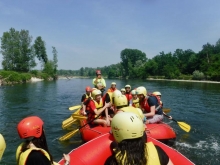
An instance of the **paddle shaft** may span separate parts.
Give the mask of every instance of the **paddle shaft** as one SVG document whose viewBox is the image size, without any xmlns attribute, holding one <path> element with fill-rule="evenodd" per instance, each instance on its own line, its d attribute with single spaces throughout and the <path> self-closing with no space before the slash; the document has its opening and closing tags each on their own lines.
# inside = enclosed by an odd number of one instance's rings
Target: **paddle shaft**
<svg viewBox="0 0 220 165">
<path fill-rule="evenodd" d="M 62 141 L 70 139 L 74 134 L 87 125 L 91 123 L 95 120 L 101 116 L 101 112 L 99 115 L 92 120 L 88 122 L 82 126 L 77 129 L 70 132 L 59 138 L 60 141 Z"/>
</svg>

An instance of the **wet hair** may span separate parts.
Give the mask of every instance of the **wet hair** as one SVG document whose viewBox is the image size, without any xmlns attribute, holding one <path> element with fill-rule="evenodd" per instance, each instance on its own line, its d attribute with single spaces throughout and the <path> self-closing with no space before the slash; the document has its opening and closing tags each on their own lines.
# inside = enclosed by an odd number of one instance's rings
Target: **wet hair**
<svg viewBox="0 0 220 165">
<path fill-rule="evenodd" d="M 31 140 L 29 139 L 24 142 L 22 146 L 21 151 L 22 152 L 26 151 L 28 148 L 29 143 L 31 142 L 38 148 L 44 149 L 49 154 L 50 158 L 50 161 L 52 165 L 53 163 L 53 158 L 49 151 L 47 144 L 47 143 L 44 131 L 42 131 L 42 133 L 40 137 L 38 138 L 33 137 Z"/>
<path fill-rule="evenodd" d="M 144 134 L 142 137 L 134 139 L 126 139 L 122 141 L 115 147 L 115 151 L 113 157 L 113 158 L 109 163 L 109 164 L 114 165 L 146 165 L 147 163 L 147 158 L 146 139 L 146 135 L 144 132 Z M 125 155 L 126 153 L 126 157 Z"/>
</svg>

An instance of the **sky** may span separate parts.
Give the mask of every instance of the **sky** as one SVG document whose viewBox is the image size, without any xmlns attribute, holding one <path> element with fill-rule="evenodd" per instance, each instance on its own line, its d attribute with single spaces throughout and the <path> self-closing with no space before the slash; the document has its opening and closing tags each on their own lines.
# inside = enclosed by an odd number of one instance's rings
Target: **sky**
<svg viewBox="0 0 220 165">
<path fill-rule="evenodd" d="M 17 1 L 11 0 L 0 0 L 0 37 L 12 27 L 19 31 L 22 29 L 28 30 L 33 39 L 32 44 L 39 35 L 46 43 L 48 58 L 52 60 L 52 46 L 56 47 L 58 54 L 58 69 L 72 70 L 76 70 L 82 67 L 102 67 L 121 62 L 120 53 L 124 48 L 137 49 L 145 53 L 149 60 L 163 51 L 166 53 L 173 52 L 177 49 L 181 49 L 185 50 L 190 49 L 197 53 L 201 50 L 203 45 L 207 43 L 215 44 L 220 37 L 220 0 L 186 0 L 182 1 L 172 0 L 81 0 L 55 0 L 51 1 L 39 0 L 21 0 Z M 0 53 L 0 62 L 2 62 L 2 56 Z"/>
</svg>

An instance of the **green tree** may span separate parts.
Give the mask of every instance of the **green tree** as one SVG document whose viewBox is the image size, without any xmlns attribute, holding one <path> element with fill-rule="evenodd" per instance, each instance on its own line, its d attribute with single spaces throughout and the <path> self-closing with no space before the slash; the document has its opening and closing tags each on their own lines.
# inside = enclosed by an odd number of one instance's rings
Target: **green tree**
<svg viewBox="0 0 220 165">
<path fill-rule="evenodd" d="M 3 58 L 2 65 L 4 70 L 9 70 L 23 72 L 27 72 L 32 68 L 36 66 L 35 60 L 34 59 L 34 55 L 32 45 L 31 47 L 32 38 L 29 34 L 29 31 L 27 30 L 16 31 L 13 27 L 8 32 L 4 32 L 2 37 L 1 38 L 1 52 L 3 56 Z"/>
<path fill-rule="evenodd" d="M 54 68 L 54 72 L 56 75 L 58 65 L 58 61 L 57 54 L 58 53 L 55 47 L 52 47 L 53 58 Z"/>
<path fill-rule="evenodd" d="M 44 64 L 44 67 L 43 72 L 48 74 L 50 76 L 54 78 L 55 78 L 54 67 L 54 62 L 50 60 L 48 60 L 47 63 Z"/>
<path fill-rule="evenodd" d="M 124 49 L 123 51 L 122 49 L 120 56 L 122 61 L 121 63 L 123 70 L 122 76 L 124 77 L 128 77 L 126 76 L 133 78 L 133 75 L 135 74 L 135 70 L 134 72 L 133 67 L 135 67 L 136 62 L 139 60 L 143 62 L 143 63 L 146 62 L 147 58 L 146 59 L 146 54 L 137 49 Z"/>
<path fill-rule="evenodd" d="M 84 76 L 84 68 L 82 66 L 80 69 L 80 76 Z"/>
<path fill-rule="evenodd" d="M 40 61 L 45 64 L 47 63 L 48 59 L 46 51 L 45 43 L 39 35 L 35 40 L 34 43 L 33 47 L 34 45 L 35 54 L 36 56 L 39 60 Z"/>
</svg>

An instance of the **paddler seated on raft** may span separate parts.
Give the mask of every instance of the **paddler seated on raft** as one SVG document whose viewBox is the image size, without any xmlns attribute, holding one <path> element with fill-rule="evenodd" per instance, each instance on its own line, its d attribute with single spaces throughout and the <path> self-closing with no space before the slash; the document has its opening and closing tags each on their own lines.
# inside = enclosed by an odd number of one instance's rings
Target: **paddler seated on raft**
<svg viewBox="0 0 220 165">
<path fill-rule="evenodd" d="M 157 91 L 156 91 L 151 94 L 155 95 L 157 97 L 160 103 L 161 108 L 163 108 L 163 103 L 161 99 L 162 95 L 161 92 Z M 172 116 L 168 116 L 169 119 L 172 120 Z M 164 112 L 163 111 L 163 113 L 164 113 Z"/>
<path fill-rule="evenodd" d="M 92 90 L 90 86 L 87 86 L 85 89 L 86 93 L 82 95 L 81 101 L 82 105 L 82 108 L 80 113 L 83 115 L 86 115 L 86 106 L 87 102 L 91 99 L 91 90 Z"/>
<path fill-rule="evenodd" d="M 103 95 L 105 90 L 106 84 L 105 80 L 103 77 L 102 79 L 101 72 L 102 71 L 98 70 L 96 72 L 96 78 L 93 79 L 93 83 L 94 87 L 98 89 L 102 92 L 102 97 Z"/>
<path fill-rule="evenodd" d="M 111 106 L 111 103 L 106 103 L 105 105 L 103 104 L 104 102 L 102 99 L 101 95 L 101 91 L 97 89 L 96 89 L 92 91 L 92 95 L 93 99 L 90 100 L 86 107 L 86 108 L 88 111 L 88 122 L 91 122 L 92 120 L 92 124 L 100 124 L 104 126 L 105 127 L 110 125 L 110 121 L 108 113 L 108 109 L 107 108 Z M 103 110 L 105 113 L 105 117 L 101 117 Z M 99 118 L 95 119 L 98 116 L 100 116 Z"/>
<path fill-rule="evenodd" d="M 6 145 L 4 137 L 3 138 L 2 134 L 0 134 L 0 162 L 1 160 L 6 147 Z"/>
<path fill-rule="evenodd" d="M 125 95 L 126 91 L 125 88 L 121 88 L 121 91 L 122 95 Z"/>
<path fill-rule="evenodd" d="M 131 86 L 129 85 L 125 85 L 125 91 L 126 89 L 125 95 L 128 101 L 128 105 L 132 106 L 132 99 L 131 90 Z"/>
<path fill-rule="evenodd" d="M 132 99 L 132 106 L 136 108 L 139 108 L 139 98 L 137 97 L 137 93 L 135 89 L 131 91 Z"/>
<path fill-rule="evenodd" d="M 155 123 L 159 122 L 163 120 L 163 112 L 161 106 L 160 108 L 160 103 L 156 96 L 150 95 L 151 96 L 147 96 L 147 92 L 146 88 L 141 86 L 136 89 L 139 100 L 139 105 L 144 114 L 147 118 L 147 123 Z"/>
<path fill-rule="evenodd" d="M 117 91 L 116 84 L 117 83 L 113 82 L 112 81 L 111 86 L 107 91 L 108 92 L 114 92 L 116 89 Z"/>
<path fill-rule="evenodd" d="M 51 153 L 50 153 L 48 148 L 44 130 L 43 127 L 43 122 L 39 117 L 35 116 L 31 116 L 25 118 L 18 123 L 17 128 L 18 133 L 20 137 L 20 138 L 25 140 L 17 149 L 16 153 L 16 157 L 17 165 L 58 165 L 58 163 L 54 162 Z M 65 165 L 69 165 L 70 163 L 70 156 L 65 154 L 63 154 L 65 162 Z"/>
<path fill-rule="evenodd" d="M 132 106 L 128 106 L 128 102 L 126 96 L 124 95 L 119 95 L 114 98 L 115 111 L 116 113 L 125 112 L 130 112 L 135 113 L 135 114 L 140 116 L 142 119 L 144 124 L 145 122 L 146 124 L 146 118 L 143 114 L 143 113 L 140 108 L 136 108 Z"/>
<path fill-rule="evenodd" d="M 107 92 L 103 97 L 103 102 L 104 100 L 105 104 L 107 103 L 111 103 L 111 105 L 112 106 L 108 107 L 108 116 L 109 114 L 111 118 L 114 116 L 115 112 L 114 111 L 114 107 L 113 100 L 116 94 L 120 93 L 121 96 L 121 92 L 120 91 L 116 89 L 115 91 L 114 89 L 114 92 L 107 91 Z"/>
<path fill-rule="evenodd" d="M 145 131 L 144 125 L 140 117 L 140 116 L 130 112 L 126 112 L 122 113 L 116 114 L 112 120 L 111 125 L 111 131 L 114 137 L 115 141 L 116 142 L 112 142 L 110 146 L 113 154 L 106 160 L 105 165 L 122 165 L 126 164 L 133 165 L 173 165 L 173 164 L 169 157 L 164 150 L 160 147 L 156 145 L 155 145 L 151 142 L 145 142 L 147 141 L 147 137 Z"/>
</svg>

